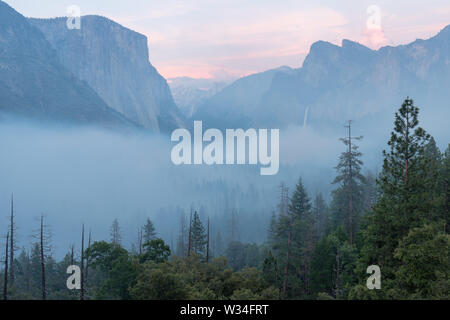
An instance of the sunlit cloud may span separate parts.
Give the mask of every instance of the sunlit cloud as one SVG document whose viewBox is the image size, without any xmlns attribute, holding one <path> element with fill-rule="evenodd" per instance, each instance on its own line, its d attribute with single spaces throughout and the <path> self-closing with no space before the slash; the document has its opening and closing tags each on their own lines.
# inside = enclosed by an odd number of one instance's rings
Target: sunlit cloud
<svg viewBox="0 0 450 320">
<path fill-rule="evenodd" d="M 378 49 L 381 47 L 389 44 L 389 41 L 385 35 L 385 34 L 382 28 L 366 28 L 363 33 L 363 38 L 361 42 L 363 44 L 370 48 L 374 49 Z"/>
<path fill-rule="evenodd" d="M 317 8 L 302 11 L 282 12 L 275 14 L 261 15 L 252 19 L 231 22 L 223 21 L 212 23 L 205 28 L 204 22 L 191 22 L 180 29 L 172 26 L 157 30 L 141 29 L 149 38 L 150 54 L 152 60 L 158 67 L 161 73 L 167 77 L 173 77 L 189 70 L 189 75 L 195 77 L 211 77 L 215 69 L 226 69 L 229 73 L 242 75 L 263 69 L 274 68 L 285 64 L 297 67 L 301 67 L 301 62 L 311 44 L 318 39 L 336 40 L 343 36 L 342 29 L 347 23 L 346 18 L 338 12 L 327 8 Z M 253 66 L 250 60 L 260 61 L 272 59 L 272 63 L 264 63 L 260 68 Z M 250 61 L 250 65 L 237 71 L 233 64 L 241 65 Z M 166 53 L 160 56 L 163 47 Z"/>
<path fill-rule="evenodd" d="M 150 61 L 164 77 L 184 76 L 199 77 L 215 77 L 216 70 L 224 70 L 229 74 L 240 76 L 286 65 L 293 67 L 300 67 L 312 43 L 319 40 L 329 41 L 339 46 L 343 38 L 359 42 L 373 49 L 377 49 L 386 45 L 397 45 L 409 43 L 417 38 L 429 38 L 450 23 L 450 7 L 447 0 L 435 0 L 431 3 L 417 0 L 401 0 L 395 1 L 379 0 L 373 5 L 369 2 L 355 0 L 351 1 L 324 0 L 319 2 L 290 0 L 235 0 L 221 1 L 199 0 L 173 0 L 159 1 L 137 0 L 121 1 L 99 0 L 77 0 L 76 4 L 80 7 L 83 15 L 94 14 L 105 16 L 131 29 L 146 35 L 149 40 Z M 47 0 L 43 3 L 26 0 L 6 0 L 9 4 L 26 16 L 41 17 L 65 16 L 67 6 L 72 5 L 73 0 Z"/>
</svg>

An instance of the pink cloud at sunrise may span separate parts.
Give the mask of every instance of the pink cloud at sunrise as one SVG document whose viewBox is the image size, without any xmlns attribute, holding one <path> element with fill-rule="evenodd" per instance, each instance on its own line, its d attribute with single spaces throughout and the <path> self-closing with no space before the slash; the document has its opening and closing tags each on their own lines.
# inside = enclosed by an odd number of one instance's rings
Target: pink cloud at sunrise
<svg viewBox="0 0 450 320">
<path fill-rule="evenodd" d="M 298 68 L 308 53 L 311 45 L 316 41 L 321 40 L 340 45 L 343 38 L 359 42 L 373 49 L 378 49 L 383 46 L 406 44 L 418 38 L 430 38 L 450 23 L 450 7 L 447 0 L 421 1 L 417 0 L 379 1 L 354 0 L 344 1 L 332 0 L 310 1 L 286 0 L 235 0 L 221 1 L 199 0 L 175 0 L 157 1 L 139 0 L 121 1 L 99 0 L 95 1 L 77 0 L 77 5 L 81 8 L 82 14 L 96 14 L 105 16 L 129 28 L 146 35 L 149 40 L 150 61 L 165 78 L 187 76 L 196 78 L 237 77 L 285 65 Z M 9 4 L 27 16 L 40 17 L 65 16 L 67 7 L 74 1 L 64 0 L 46 0 L 45 10 L 37 4 L 28 0 L 10 0 Z"/>
</svg>

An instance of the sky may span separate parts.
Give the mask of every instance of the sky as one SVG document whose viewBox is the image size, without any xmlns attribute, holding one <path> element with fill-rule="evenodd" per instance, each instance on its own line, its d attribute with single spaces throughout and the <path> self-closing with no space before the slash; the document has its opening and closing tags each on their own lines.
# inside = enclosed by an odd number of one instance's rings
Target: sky
<svg viewBox="0 0 450 320">
<path fill-rule="evenodd" d="M 44 18 L 48 17 L 67 16 L 67 8 L 73 5 L 79 6 L 82 15 L 94 14 L 105 16 L 148 37 L 150 61 L 165 78 L 184 76 L 225 80 L 263 71 L 281 66 L 300 67 L 312 43 L 319 40 L 327 41 L 340 45 L 343 38 L 359 42 L 373 49 L 388 45 L 398 45 L 433 36 L 450 23 L 450 2 L 446 0 L 400 0 L 392 1 L 370 0 L 231 0 L 224 1 L 200 0 L 52 0 L 5 0 L 8 4 L 25 16 Z"/>
</svg>

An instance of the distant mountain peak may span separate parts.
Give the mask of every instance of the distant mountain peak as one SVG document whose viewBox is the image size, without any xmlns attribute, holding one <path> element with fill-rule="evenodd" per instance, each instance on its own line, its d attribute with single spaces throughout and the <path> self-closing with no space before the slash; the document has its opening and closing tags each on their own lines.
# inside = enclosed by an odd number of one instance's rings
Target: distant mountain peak
<svg viewBox="0 0 450 320">
<path fill-rule="evenodd" d="M 82 17 L 80 30 L 68 30 L 65 26 L 65 18 L 47 19 L 29 19 L 30 22 L 40 30 L 55 49 L 62 64 L 70 70 L 75 76 L 89 84 L 110 107 L 119 112 L 129 119 L 155 132 L 167 132 L 184 125 L 184 118 L 176 106 L 166 81 L 151 64 L 149 60 L 148 41 L 146 36 L 123 26 L 107 18 L 95 14 Z"/>
<path fill-rule="evenodd" d="M 440 33 L 443 32 L 450 32 L 450 24 L 448 25 L 441 30 Z"/>
<path fill-rule="evenodd" d="M 59 62 L 56 52 L 40 30 L 32 25 L 26 18 L 5 3 L 0 1 L 0 66 L 0 113 L 7 116 L 68 124 L 95 125 L 111 128 L 118 128 L 137 129 L 137 125 L 109 107 L 90 86 L 77 78 Z"/>
<path fill-rule="evenodd" d="M 276 69 L 276 70 L 281 71 L 288 71 L 292 70 L 292 68 L 288 66 L 284 65 L 282 66 L 281 66 L 277 68 Z"/>
<path fill-rule="evenodd" d="M 310 48 L 310 52 L 318 51 L 322 51 L 335 50 L 339 48 L 339 46 L 327 41 L 320 40 L 313 43 Z"/>
<path fill-rule="evenodd" d="M 347 39 L 343 39 L 340 46 L 334 44 L 330 42 L 324 41 L 317 41 L 312 44 L 310 48 L 310 54 L 318 54 L 322 55 L 324 54 L 335 53 L 343 49 L 344 51 L 353 50 L 364 51 L 369 52 L 374 51 L 369 48 L 358 42 Z"/>
<path fill-rule="evenodd" d="M 371 49 L 364 45 L 358 42 L 347 39 L 343 39 L 341 45 L 342 48 L 347 49 L 354 49 L 361 50 L 372 51 Z"/>
<path fill-rule="evenodd" d="M 440 31 L 436 36 L 437 37 L 450 37 L 450 25 L 448 25 L 441 30 Z"/>
<path fill-rule="evenodd" d="M 373 50 L 358 42 L 345 39 L 338 45 L 325 41 L 317 41 L 312 44 L 301 68 L 286 73 L 269 71 L 247 76 L 233 83 L 211 98 L 200 108 L 195 119 L 204 119 L 218 127 L 229 127 L 238 125 L 242 128 L 256 126 L 279 127 L 304 124 L 308 119 L 308 125 L 327 126 L 340 126 L 348 119 L 354 119 L 370 125 L 376 116 L 379 120 L 384 119 L 384 114 L 408 95 L 413 95 L 424 108 L 425 113 L 432 108 L 448 109 L 448 89 L 450 82 L 450 26 L 446 26 L 436 37 L 425 40 L 417 40 L 409 44 L 383 47 L 378 50 Z"/>
<path fill-rule="evenodd" d="M 321 61 L 319 62 L 335 61 L 339 55 L 340 47 L 336 45 L 326 41 L 316 41 L 311 45 L 309 53 L 305 59 L 303 64 L 303 68 L 309 65 L 313 62 L 315 63 Z"/>
</svg>

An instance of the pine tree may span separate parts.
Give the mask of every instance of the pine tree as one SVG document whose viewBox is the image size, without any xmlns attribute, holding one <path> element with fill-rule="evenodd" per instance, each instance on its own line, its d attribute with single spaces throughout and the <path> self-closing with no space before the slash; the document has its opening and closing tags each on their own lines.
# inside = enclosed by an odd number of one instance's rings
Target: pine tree
<svg viewBox="0 0 450 320">
<path fill-rule="evenodd" d="M 394 256 L 401 262 L 400 267 L 395 271 L 396 283 L 396 287 L 392 290 L 394 293 L 392 297 L 402 299 L 406 297 L 413 299 L 450 299 L 450 235 L 445 234 L 438 223 L 430 223 L 418 228 L 414 228 L 410 230 L 407 236 L 401 239 L 398 246 L 395 251 Z"/>
<path fill-rule="evenodd" d="M 358 229 L 359 217 L 362 207 L 362 189 L 361 185 L 364 181 L 364 176 L 360 173 L 363 162 L 359 158 L 363 155 L 358 149 L 360 148 L 355 144 L 355 140 L 361 140 L 363 137 L 352 137 L 351 132 L 351 121 L 349 121 L 347 126 L 348 130 L 348 136 L 340 139 L 348 149 L 340 155 L 338 165 L 336 166 L 337 174 L 332 184 L 339 184 L 339 187 L 333 191 L 333 199 L 332 204 L 335 228 L 341 225 L 346 226 L 349 236 L 350 244 L 353 244 L 354 235 Z"/>
<path fill-rule="evenodd" d="M 427 162 L 426 167 L 428 178 L 431 182 L 430 187 L 432 190 L 434 199 L 432 212 L 433 216 L 432 219 L 439 222 L 442 226 L 442 230 L 446 229 L 449 217 L 448 214 L 448 207 L 446 208 L 448 205 L 448 181 L 450 174 L 448 163 L 448 154 L 446 157 L 446 153 L 442 154 L 438 148 L 433 137 L 431 137 L 427 145 L 426 143 L 424 154 Z M 447 169 L 446 166 L 446 160 L 447 162 Z"/>
<path fill-rule="evenodd" d="M 333 293 L 333 277 L 332 277 L 335 264 L 335 255 L 330 237 L 326 236 L 320 239 L 317 244 L 314 251 L 311 262 L 311 286 L 313 294 L 326 293 L 331 296 Z"/>
<path fill-rule="evenodd" d="M 394 130 L 388 143 L 390 151 L 383 151 L 384 158 L 383 167 L 380 177 L 377 181 L 380 192 L 380 198 L 374 207 L 373 212 L 369 217 L 368 226 L 364 233 L 364 243 L 361 253 L 359 272 L 362 274 L 367 266 L 373 264 L 379 265 L 383 274 L 383 284 L 387 291 L 399 285 L 394 283 L 396 270 L 400 267 L 401 261 L 393 255 L 400 242 L 412 228 L 420 227 L 432 218 L 430 210 L 433 206 L 433 186 L 435 182 L 430 180 L 430 173 L 427 167 L 428 162 L 425 156 L 425 146 L 431 138 L 422 128 L 418 127 L 418 119 L 419 109 L 414 105 L 412 100 L 407 98 L 395 115 Z"/>
<path fill-rule="evenodd" d="M 121 235 L 119 223 L 117 219 L 114 219 L 114 220 L 111 226 L 110 231 L 111 243 L 116 246 L 120 246 L 121 244 Z"/>
<path fill-rule="evenodd" d="M 323 197 L 322 193 L 318 193 L 315 198 L 313 204 L 313 211 L 316 228 L 316 232 L 317 240 L 323 237 L 324 236 L 329 225 L 329 210 L 327 205 Z"/>
<path fill-rule="evenodd" d="M 206 235 L 205 228 L 200 220 L 198 213 L 195 210 L 193 217 L 191 231 L 191 252 L 199 255 L 203 255 L 205 252 L 206 239 Z"/>
<path fill-rule="evenodd" d="M 288 214 L 279 218 L 277 223 L 273 252 L 277 260 L 278 269 L 281 273 L 282 285 L 281 296 L 283 299 L 288 298 L 304 298 L 309 296 L 310 292 L 309 274 L 311 258 L 315 243 L 315 235 L 314 220 L 310 200 L 300 178 L 291 197 L 288 209 Z"/>
<path fill-rule="evenodd" d="M 143 239 L 144 243 L 146 243 L 152 240 L 156 239 L 156 233 L 154 225 L 152 221 L 148 218 L 147 218 L 146 222 L 143 228 Z"/>
<path fill-rule="evenodd" d="M 184 213 L 181 213 L 180 218 L 180 226 L 178 239 L 176 253 L 179 257 L 184 258 L 187 256 L 188 233 L 189 232 L 186 221 L 186 217 L 185 217 Z"/>
<path fill-rule="evenodd" d="M 337 299 L 343 299 L 347 298 L 348 290 L 355 281 L 355 276 L 354 271 L 357 259 L 357 251 L 354 245 L 350 245 L 348 236 L 342 225 L 330 234 L 322 238 L 317 245 L 314 251 L 312 260 L 311 273 L 311 278 L 313 294 L 325 293 Z"/>
<path fill-rule="evenodd" d="M 264 260 L 262 270 L 263 274 L 263 278 L 268 285 L 278 288 L 280 287 L 279 282 L 279 272 L 276 258 L 274 256 L 271 251 L 269 251 L 266 258 Z"/>
</svg>

